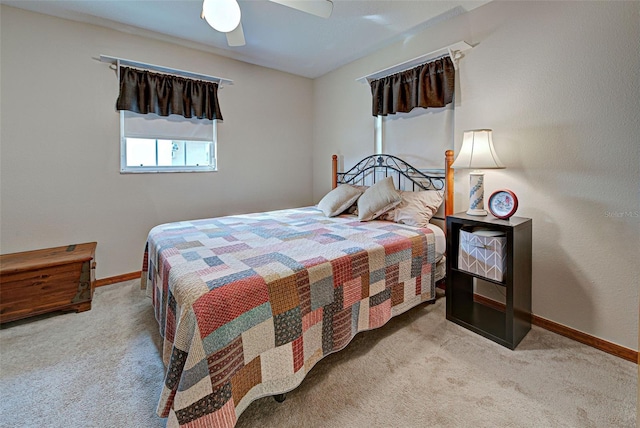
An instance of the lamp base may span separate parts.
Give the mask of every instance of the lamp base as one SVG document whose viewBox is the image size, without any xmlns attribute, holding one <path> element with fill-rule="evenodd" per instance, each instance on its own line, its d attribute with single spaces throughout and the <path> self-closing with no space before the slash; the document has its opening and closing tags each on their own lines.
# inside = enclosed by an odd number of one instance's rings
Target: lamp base
<svg viewBox="0 0 640 428">
<path fill-rule="evenodd" d="M 466 211 L 467 216 L 468 215 L 477 216 L 487 216 L 488 214 L 488 212 L 486 210 L 482 209 L 470 209 Z"/>
<path fill-rule="evenodd" d="M 466 213 L 473 216 L 487 216 L 488 212 L 484 208 L 484 173 L 481 171 L 472 171 L 470 174 L 470 179 L 469 208 Z"/>
</svg>

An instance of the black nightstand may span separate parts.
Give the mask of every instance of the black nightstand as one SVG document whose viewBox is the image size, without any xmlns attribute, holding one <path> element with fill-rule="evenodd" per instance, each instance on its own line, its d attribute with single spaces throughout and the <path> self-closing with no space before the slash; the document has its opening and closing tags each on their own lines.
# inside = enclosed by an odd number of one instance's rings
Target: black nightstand
<svg viewBox="0 0 640 428">
<path fill-rule="evenodd" d="M 446 318 L 485 337 L 511 349 L 515 348 L 531 328 L 531 283 L 532 261 L 532 220 L 527 218 L 513 217 L 507 220 L 496 219 L 492 216 L 481 217 L 468 215 L 464 213 L 458 213 L 447 217 L 447 262 L 446 285 Z M 502 281 L 493 280 L 458 269 L 458 263 L 460 239 L 460 230 L 464 227 L 481 227 L 502 232 L 506 235 L 506 271 Z M 497 309 L 495 305 L 488 306 L 474 299 L 474 277 L 505 288 L 506 302 L 504 309 Z"/>
</svg>

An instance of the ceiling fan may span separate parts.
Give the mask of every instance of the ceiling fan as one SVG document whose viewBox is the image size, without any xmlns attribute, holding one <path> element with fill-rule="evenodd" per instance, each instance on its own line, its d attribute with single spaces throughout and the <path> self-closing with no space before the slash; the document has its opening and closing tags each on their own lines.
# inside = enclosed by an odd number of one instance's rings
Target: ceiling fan
<svg viewBox="0 0 640 428">
<path fill-rule="evenodd" d="M 232 47 L 241 46 L 245 46 L 245 39 L 241 21 L 241 12 L 237 0 L 203 0 L 203 6 L 201 18 L 206 20 L 208 24 L 216 30 L 226 34 L 228 45 Z M 306 13 L 324 18 L 328 18 L 332 14 L 333 4 L 331 0 L 268 0 Z"/>
</svg>

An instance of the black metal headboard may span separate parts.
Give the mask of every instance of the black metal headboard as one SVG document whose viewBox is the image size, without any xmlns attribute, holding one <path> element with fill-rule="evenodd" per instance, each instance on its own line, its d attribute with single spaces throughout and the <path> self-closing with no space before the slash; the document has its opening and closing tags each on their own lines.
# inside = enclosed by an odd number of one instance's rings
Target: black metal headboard
<svg viewBox="0 0 640 428">
<path fill-rule="evenodd" d="M 337 184 L 370 185 L 381 179 L 391 176 L 397 177 L 397 184 L 401 190 L 444 190 L 446 181 L 445 176 L 445 170 L 434 170 L 428 173 L 421 171 L 397 157 L 390 155 L 382 154 L 367 156 L 346 172 L 337 172 Z M 411 185 L 412 189 L 407 189 L 407 180 Z"/>
</svg>

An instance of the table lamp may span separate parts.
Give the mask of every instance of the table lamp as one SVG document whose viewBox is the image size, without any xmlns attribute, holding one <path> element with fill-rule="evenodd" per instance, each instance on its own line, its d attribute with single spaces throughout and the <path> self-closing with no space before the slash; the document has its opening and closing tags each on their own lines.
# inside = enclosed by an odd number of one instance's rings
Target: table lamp
<svg viewBox="0 0 640 428">
<path fill-rule="evenodd" d="M 469 208 L 466 214 L 477 216 L 485 216 L 489 214 L 484 208 L 484 189 L 483 185 L 484 173 L 479 169 L 495 169 L 504 168 L 504 166 L 497 156 L 493 145 L 491 129 L 478 129 L 472 130 L 464 131 L 461 150 L 451 167 L 455 169 L 474 169 L 470 174 Z"/>
</svg>

